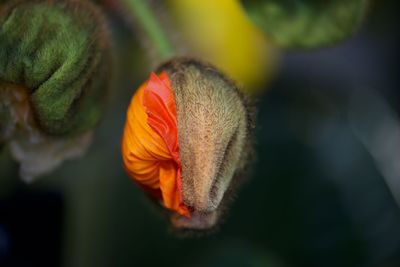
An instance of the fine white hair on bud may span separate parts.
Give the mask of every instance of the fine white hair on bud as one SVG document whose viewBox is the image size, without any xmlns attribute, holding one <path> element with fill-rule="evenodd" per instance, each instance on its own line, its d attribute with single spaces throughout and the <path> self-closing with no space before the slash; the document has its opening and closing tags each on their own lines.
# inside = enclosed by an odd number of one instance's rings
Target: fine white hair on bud
<svg viewBox="0 0 400 267">
<path fill-rule="evenodd" d="M 248 102 L 240 92 L 234 83 L 214 67 L 194 59 L 178 58 L 163 64 L 158 70 L 168 72 L 175 95 L 177 110 L 177 118 L 180 159 L 182 163 L 182 192 L 184 204 L 192 210 L 191 218 L 184 217 L 175 214 L 170 218 L 173 226 L 180 229 L 203 230 L 211 228 L 217 224 L 232 185 L 236 183 L 241 177 L 240 171 L 245 167 L 251 146 L 250 124 L 252 120 Z"/>
</svg>

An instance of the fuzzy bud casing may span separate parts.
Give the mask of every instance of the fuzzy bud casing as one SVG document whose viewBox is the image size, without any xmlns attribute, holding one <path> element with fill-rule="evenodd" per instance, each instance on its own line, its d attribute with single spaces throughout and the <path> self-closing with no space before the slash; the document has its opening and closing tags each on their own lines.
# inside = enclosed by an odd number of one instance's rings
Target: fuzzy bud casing
<svg viewBox="0 0 400 267">
<path fill-rule="evenodd" d="M 93 127 L 98 121 L 101 116 L 109 82 L 109 45 L 105 26 L 102 15 L 98 9 L 88 1 L 45 1 L 35 0 L 33 1 L 9 1 L 2 8 L 0 12 L 0 81 L 20 85 L 27 89 L 31 106 L 37 123 L 42 131 L 51 135 L 64 135 L 79 134 Z"/>
<path fill-rule="evenodd" d="M 9 143 L 12 156 L 20 162 L 20 175 L 26 181 L 30 181 L 34 178 L 53 169 L 66 159 L 82 155 L 90 142 L 92 128 L 97 124 L 103 113 L 110 82 L 110 47 L 103 16 L 99 9 L 89 1 L 66 0 L 62 1 L 26 0 L 12 0 L 4 2 L 0 9 L 0 107 L 6 120 L 1 123 L 0 138 Z"/>
</svg>

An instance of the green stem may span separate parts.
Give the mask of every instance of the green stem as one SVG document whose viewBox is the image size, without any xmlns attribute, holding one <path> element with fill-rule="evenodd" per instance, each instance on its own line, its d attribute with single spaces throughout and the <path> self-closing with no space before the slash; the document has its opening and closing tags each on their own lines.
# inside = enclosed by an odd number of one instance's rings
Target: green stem
<svg viewBox="0 0 400 267">
<path fill-rule="evenodd" d="M 159 53 L 160 56 L 164 61 L 172 56 L 174 52 L 172 46 L 169 41 L 159 22 L 150 8 L 146 0 L 124 0 L 126 5 L 135 16 L 137 23 L 139 23 L 143 30 Z"/>
</svg>

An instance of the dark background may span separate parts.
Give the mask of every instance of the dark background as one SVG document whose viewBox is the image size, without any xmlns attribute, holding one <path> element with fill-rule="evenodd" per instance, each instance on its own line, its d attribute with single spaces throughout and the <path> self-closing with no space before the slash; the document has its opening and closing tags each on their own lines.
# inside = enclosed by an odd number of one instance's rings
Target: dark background
<svg viewBox="0 0 400 267">
<path fill-rule="evenodd" d="M 251 179 L 242 187 L 221 229 L 213 235 L 184 239 L 176 237 L 169 229 L 167 220 L 155 211 L 144 195 L 131 181 L 122 169 L 119 146 L 127 105 L 133 90 L 147 77 L 146 60 L 136 41 L 116 18 L 111 18 L 112 32 L 116 40 L 116 61 L 120 62 L 115 78 L 116 84 L 106 116 L 97 130 L 93 143 L 86 155 L 79 159 L 68 161 L 57 170 L 27 186 L 18 177 L 18 165 L 11 160 L 6 148 L 0 154 L 0 266 L 262 266 L 316 266 L 320 267 L 357 266 L 400 267 L 400 130 L 400 100 L 398 67 L 400 42 L 398 3 L 394 1 L 375 1 L 371 8 L 370 16 L 358 34 L 340 45 L 315 51 L 283 53 L 280 68 L 275 79 L 263 94 L 257 98 L 258 110 L 256 136 L 256 148 L 258 156 Z"/>
</svg>

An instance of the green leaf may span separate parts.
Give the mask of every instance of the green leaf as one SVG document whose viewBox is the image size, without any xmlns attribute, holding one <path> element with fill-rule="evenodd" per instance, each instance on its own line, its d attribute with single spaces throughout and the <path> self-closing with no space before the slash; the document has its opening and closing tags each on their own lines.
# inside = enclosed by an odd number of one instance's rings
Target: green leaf
<svg viewBox="0 0 400 267">
<path fill-rule="evenodd" d="M 41 130 L 52 135 L 75 135 L 83 132 L 93 127 L 101 117 L 109 83 L 109 46 L 102 15 L 93 4 L 87 1 L 10 1 L 0 11 L 0 80 L 11 83 L 22 85 L 28 89 L 30 94 L 30 100 L 36 119 Z"/>
<path fill-rule="evenodd" d="M 279 46 L 283 48 L 314 48 L 334 44 L 347 38 L 353 34 L 358 28 L 364 17 L 368 1 L 369 0 L 265 0 L 242 0 L 242 4 L 252 20 Z"/>
</svg>

